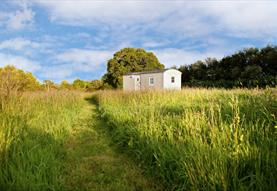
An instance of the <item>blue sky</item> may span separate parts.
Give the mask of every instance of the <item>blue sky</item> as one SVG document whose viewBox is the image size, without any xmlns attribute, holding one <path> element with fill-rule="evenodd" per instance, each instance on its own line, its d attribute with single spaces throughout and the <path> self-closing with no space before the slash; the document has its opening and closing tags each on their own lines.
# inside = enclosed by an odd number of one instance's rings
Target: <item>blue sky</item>
<svg viewBox="0 0 277 191">
<path fill-rule="evenodd" d="M 242 1 L 238 2 L 230 1 L 175 1 L 155 0 L 150 1 L 136 0 L 102 0 L 81 0 L 77 1 L 63 0 L 1 0 L 0 9 L 0 67 L 9 64 L 31 72 L 40 80 L 50 79 L 59 82 L 65 79 L 71 81 L 77 78 L 88 80 L 100 78 L 106 71 L 107 60 L 111 58 L 115 52 L 125 47 L 139 47 L 155 53 L 160 61 L 167 67 L 188 64 L 209 57 L 221 58 L 246 47 L 262 47 L 270 44 L 277 45 L 277 1 Z"/>
</svg>

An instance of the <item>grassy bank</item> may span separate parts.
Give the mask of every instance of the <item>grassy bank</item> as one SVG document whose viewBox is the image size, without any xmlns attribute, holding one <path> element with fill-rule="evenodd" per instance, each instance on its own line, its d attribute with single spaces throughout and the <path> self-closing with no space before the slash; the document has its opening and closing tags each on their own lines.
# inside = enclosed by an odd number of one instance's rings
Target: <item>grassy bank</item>
<svg viewBox="0 0 277 191">
<path fill-rule="evenodd" d="M 39 93 L 26 93 L 21 97 L 17 97 L 8 101 L 0 112 L 0 190 L 62 190 L 60 182 L 63 167 L 63 163 L 66 153 L 64 143 L 70 133 L 73 123 L 79 116 L 78 114 L 83 106 L 84 102 L 78 93 L 70 92 L 43 92 Z"/>
<path fill-rule="evenodd" d="M 111 134 L 115 142 L 124 150 L 136 158 L 139 163 L 147 169 L 149 173 L 158 178 L 170 190 L 268 190 L 277 189 L 277 132 L 276 123 L 277 103 L 276 98 L 270 90 L 224 90 L 186 89 L 179 92 L 159 92 L 127 93 L 110 91 L 98 93 L 97 97 L 100 111 L 111 127 Z"/>
</svg>

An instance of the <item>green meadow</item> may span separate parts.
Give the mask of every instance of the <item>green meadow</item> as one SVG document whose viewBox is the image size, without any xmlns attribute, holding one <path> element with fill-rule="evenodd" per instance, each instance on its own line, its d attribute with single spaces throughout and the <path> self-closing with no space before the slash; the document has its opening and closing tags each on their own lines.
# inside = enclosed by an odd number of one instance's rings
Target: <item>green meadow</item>
<svg viewBox="0 0 277 191">
<path fill-rule="evenodd" d="M 150 92 L 136 93 L 109 92 L 99 93 L 97 97 L 100 113 L 109 123 L 112 138 L 122 150 L 128 152 L 150 174 L 155 177 L 164 185 L 166 190 L 277 190 L 277 128 L 276 123 L 277 105 L 276 96 L 269 90 L 255 90 L 237 89 L 233 90 L 205 89 L 185 89 L 178 92 Z"/>
<path fill-rule="evenodd" d="M 26 92 L 3 103 L 0 109 L 0 190 L 132 190 L 277 190 L 277 184 L 277 99 L 275 90 L 241 89 L 228 90 L 218 89 L 188 89 L 180 91 L 159 91 L 139 92 L 101 91 L 91 94 L 87 94 L 75 91 Z"/>
</svg>

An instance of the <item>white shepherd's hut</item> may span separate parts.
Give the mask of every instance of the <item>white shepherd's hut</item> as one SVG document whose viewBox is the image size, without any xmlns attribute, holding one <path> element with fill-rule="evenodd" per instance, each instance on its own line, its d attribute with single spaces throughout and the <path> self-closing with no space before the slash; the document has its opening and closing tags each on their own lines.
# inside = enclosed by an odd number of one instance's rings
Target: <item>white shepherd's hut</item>
<svg viewBox="0 0 277 191">
<path fill-rule="evenodd" d="M 180 90 L 181 88 L 181 72 L 175 69 L 166 69 L 162 70 L 157 70 L 141 72 L 128 73 L 124 75 L 123 76 L 123 90 L 132 91 L 137 90 L 141 90 L 162 89 L 169 89 Z"/>
</svg>

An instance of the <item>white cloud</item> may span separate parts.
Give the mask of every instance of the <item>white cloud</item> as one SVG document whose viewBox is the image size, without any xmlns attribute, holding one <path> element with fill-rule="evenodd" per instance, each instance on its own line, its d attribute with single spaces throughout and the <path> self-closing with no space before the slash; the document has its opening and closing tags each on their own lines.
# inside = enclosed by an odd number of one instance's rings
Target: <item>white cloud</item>
<svg viewBox="0 0 277 191">
<path fill-rule="evenodd" d="M 70 77 L 74 72 L 73 68 L 67 65 L 59 65 L 57 66 L 53 66 L 49 67 L 49 66 L 42 68 L 42 70 L 40 72 L 40 76 L 45 79 L 51 79 L 49 80 L 59 81 L 64 80 Z"/>
<path fill-rule="evenodd" d="M 191 64 L 197 61 L 198 60 L 203 60 L 209 57 L 216 58 L 220 59 L 221 58 L 225 55 L 221 52 L 202 52 L 204 53 L 193 51 L 188 51 L 180 49 L 174 48 L 166 48 L 168 49 L 154 50 L 150 50 L 155 53 L 161 63 L 163 64 L 168 68 L 172 66 L 177 66 Z"/>
<path fill-rule="evenodd" d="M 19 10 L 11 14 L 9 14 L 9 18 L 7 22 L 7 27 L 11 29 L 16 29 L 16 30 L 25 28 L 25 27 L 30 25 L 31 24 L 32 24 L 35 14 L 32 10 L 28 8 L 24 8 L 23 10 Z"/>
<path fill-rule="evenodd" d="M 8 29 L 16 30 L 25 29 L 27 26 L 31 26 L 33 24 L 34 20 L 35 12 L 29 7 L 28 3 L 27 3 L 23 1 L 18 1 L 14 2 L 9 2 L 17 6 L 17 10 L 8 12 L 0 12 L 0 26 L 3 26 Z"/>
<path fill-rule="evenodd" d="M 150 21 L 158 17 L 163 14 L 168 12 L 168 6 L 165 4 L 172 5 L 177 3 L 172 3 L 164 2 L 163 5 L 158 5 L 155 3 L 143 1 L 124 1 L 120 2 L 106 1 L 74 1 L 71 0 L 67 1 L 34 1 L 34 2 L 47 8 L 51 12 L 50 19 L 53 21 L 64 23 L 77 25 L 88 24 L 93 24 L 97 22 L 103 23 L 121 23 L 123 27 L 128 27 L 123 25 L 127 23 L 132 23 L 134 20 L 139 22 L 143 22 Z"/>
<path fill-rule="evenodd" d="M 60 81 L 65 79 L 70 80 L 75 79 L 72 76 L 79 72 L 84 73 L 92 73 L 98 71 L 99 67 L 102 65 L 107 63 L 107 60 L 111 58 L 113 54 L 113 51 L 101 50 L 78 49 L 70 49 L 58 54 L 53 57 L 51 61 L 54 64 L 50 66 L 45 66 L 41 71 L 40 75 L 42 78 L 55 80 L 56 81 Z"/>
<path fill-rule="evenodd" d="M 16 67 L 25 71 L 32 72 L 38 71 L 41 67 L 40 67 L 39 63 L 36 62 L 20 56 L 10 55 L 12 54 L 6 54 L 0 53 L 0 67 L 3 67 L 7 65 L 12 65 Z"/>
<path fill-rule="evenodd" d="M 148 48 L 154 48 L 164 46 L 170 43 L 168 42 L 170 41 L 164 40 L 159 40 L 161 41 L 155 40 L 157 41 L 153 40 L 149 40 L 147 41 L 146 41 L 143 43 L 142 44 L 143 47 Z"/>
<path fill-rule="evenodd" d="M 15 39 L 11 39 L 0 42 L 0 49 L 4 49 L 19 50 L 25 50 L 27 48 L 33 48 L 31 49 L 39 48 L 40 46 L 40 44 L 36 42 L 31 41 L 27 39 L 21 38 L 13 38 Z"/>
<path fill-rule="evenodd" d="M 119 3 L 118 1 L 75 1 L 70 0 L 66 1 L 34 1 L 45 8 L 49 11 L 51 20 L 62 24 L 90 26 L 95 25 L 99 25 L 103 26 L 104 30 L 109 30 L 114 33 L 114 31 L 124 31 L 125 33 L 134 33 L 134 31 L 144 33 L 149 29 L 162 33 L 177 35 L 184 37 L 202 36 L 209 35 L 215 32 L 219 32 L 223 35 L 227 34 L 233 36 L 249 37 L 250 38 L 260 37 L 267 34 L 276 38 L 277 34 L 277 16 L 276 12 L 277 8 L 277 2 L 272 1 L 260 2 L 234 2 L 230 1 L 218 2 L 211 2 L 199 1 L 195 2 L 175 1 L 123 1 Z"/>
<path fill-rule="evenodd" d="M 71 65 L 72 69 L 74 69 L 80 71 L 90 71 L 95 69 L 95 67 L 107 62 L 108 59 L 112 57 L 113 53 L 111 51 L 99 50 L 76 49 L 75 49 L 71 49 L 71 50 L 66 51 L 55 56 L 55 60 L 60 63 L 66 63 Z"/>
<path fill-rule="evenodd" d="M 26 38 L 18 37 L 17 38 L 13 38 L 1 41 L 0 42 L 0 50 L 6 50 L 13 51 L 17 54 L 22 54 L 26 56 L 36 57 L 40 54 L 53 54 L 56 50 L 52 49 L 55 47 L 57 48 L 59 45 L 59 43 L 56 43 L 50 40 L 45 39 L 33 40 L 34 39 L 30 40 Z"/>
<path fill-rule="evenodd" d="M 277 27 L 277 13 L 276 15 L 277 7 L 277 1 L 243 1 L 239 2 L 225 1 L 223 2 L 214 2 L 204 3 L 201 7 L 203 14 L 209 16 L 214 17 L 219 25 L 218 27 L 223 29 L 227 29 L 231 35 L 235 35 L 245 37 L 255 37 L 259 36 L 272 35 L 276 37 Z"/>
</svg>

